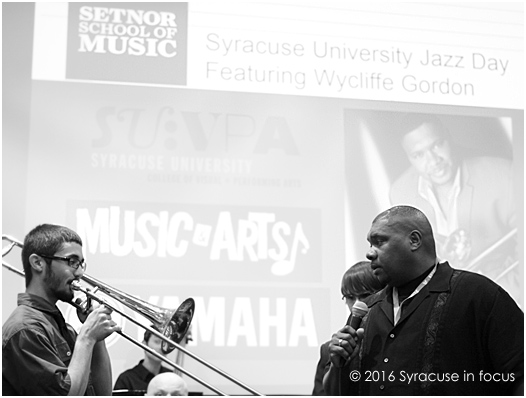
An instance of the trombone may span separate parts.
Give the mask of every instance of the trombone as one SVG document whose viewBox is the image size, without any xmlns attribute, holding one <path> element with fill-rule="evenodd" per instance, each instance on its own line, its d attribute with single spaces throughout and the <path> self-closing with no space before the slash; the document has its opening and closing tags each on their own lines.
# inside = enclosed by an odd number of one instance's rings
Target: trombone
<svg viewBox="0 0 526 398">
<path fill-rule="evenodd" d="M 189 329 L 193 316 L 195 304 L 192 298 L 187 299 L 175 310 L 165 309 L 136 298 L 85 274 L 80 278 L 96 288 L 92 292 L 86 289 L 79 283 L 72 282 L 73 289 L 81 292 L 86 295 L 88 301 L 92 299 L 116 312 L 136 325 L 145 329 L 162 340 L 162 352 L 166 354 L 171 352 L 176 348 L 190 357 L 254 395 L 263 396 L 258 392 L 243 383 L 179 345 Z M 121 336 L 178 370 L 219 395 L 225 396 L 226 394 L 199 378 L 144 344 L 127 335 L 121 331 L 117 331 Z M 99 290 L 133 310 L 141 314 L 157 327 L 161 332 L 144 325 L 123 311 L 110 304 L 104 299 L 94 294 Z M 2 240 L 10 242 L 2 251 L 2 258 L 9 253 L 15 246 L 23 248 L 23 243 L 7 235 L 2 235 Z M 2 266 L 24 278 L 24 272 L 8 264 L 2 259 Z M 68 303 L 82 311 L 86 310 L 85 306 L 72 302 Z"/>
</svg>

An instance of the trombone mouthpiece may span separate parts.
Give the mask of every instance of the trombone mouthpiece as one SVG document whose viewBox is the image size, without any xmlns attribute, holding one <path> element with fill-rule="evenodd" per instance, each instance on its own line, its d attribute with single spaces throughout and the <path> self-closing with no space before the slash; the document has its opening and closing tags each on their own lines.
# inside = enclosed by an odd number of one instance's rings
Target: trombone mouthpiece
<svg viewBox="0 0 526 398">
<path fill-rule="evenodd" d="M 71 285 L 72 289 L 77 290 L 81 290 L 81 286 L 79 281 L 77 280 L 75 280 L 71 282 Z"/>
</svg>

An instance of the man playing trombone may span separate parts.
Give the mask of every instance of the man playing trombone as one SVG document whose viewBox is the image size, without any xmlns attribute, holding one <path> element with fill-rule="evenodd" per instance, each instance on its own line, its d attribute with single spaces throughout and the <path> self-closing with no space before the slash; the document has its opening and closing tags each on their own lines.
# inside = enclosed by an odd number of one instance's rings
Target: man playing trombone
<svg viewBox="0 0 526 398">
<path fill-rule="evenodd" d="M 25 293 L 18 294 L 18 305 L 3 326 L 2 365 L 2 381 L 3 395 L 111 395 L 112 389 L 111 364 L 104 340 L 115 331 L 121 330 L 111 318 L 111 309 L 101 306 L 89 309 L 87 315 L 78 312 L 79 318 L 83 324 L 77 334 L 70 325 L 66 324 L 62 315 L 56 306 L 57 301 L 71 302 L 74 296 L 72 284 L 78 283 L 87 267 L 83 257 L 81 239 L 74 231 L 62 226 L 42 224 L 30 231 L 23 242 L 22 257 L 26 283 Z"/>
</svg>

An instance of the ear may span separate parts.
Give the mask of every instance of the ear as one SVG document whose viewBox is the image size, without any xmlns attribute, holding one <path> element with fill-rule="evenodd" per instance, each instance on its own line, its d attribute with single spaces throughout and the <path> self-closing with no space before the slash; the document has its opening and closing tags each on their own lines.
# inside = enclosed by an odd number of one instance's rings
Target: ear
<svg viewBox="0 0 526 398">
<path fill-rule="evenodd" d="M 29 262 L 34 273 L 42 273 L 44 268 L 44 264 L 45 262 L 41 257 L 36 254 L 31 254 L 29 258 Z"/>
<path fill-rule="evenodd" d="M 410 237 L 409 235 L 411 250 L 413 251 L 417 250 L 422 244 L 422 236 L 421 232 L 417 230 L 414 230 L 410 233 Z"/>
</svg>

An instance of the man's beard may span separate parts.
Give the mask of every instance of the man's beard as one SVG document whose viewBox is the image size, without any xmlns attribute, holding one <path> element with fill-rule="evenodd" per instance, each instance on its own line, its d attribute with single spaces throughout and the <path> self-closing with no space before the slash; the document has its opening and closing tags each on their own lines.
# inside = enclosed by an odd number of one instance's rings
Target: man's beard
<svg viewBox="0 0 526 398">
<path fill-rule="evenodd" d="M 68 284 L 66 289 L 64 289 L 64 284 L 56 275 L 53 271 L 50 264 L 47 268 L 48 272 L 46 274 L 44 278 L 44 282 L 46 283 L 57 299 L 66 302 L 70 302 L 75 297 Z"/>
</svg>

